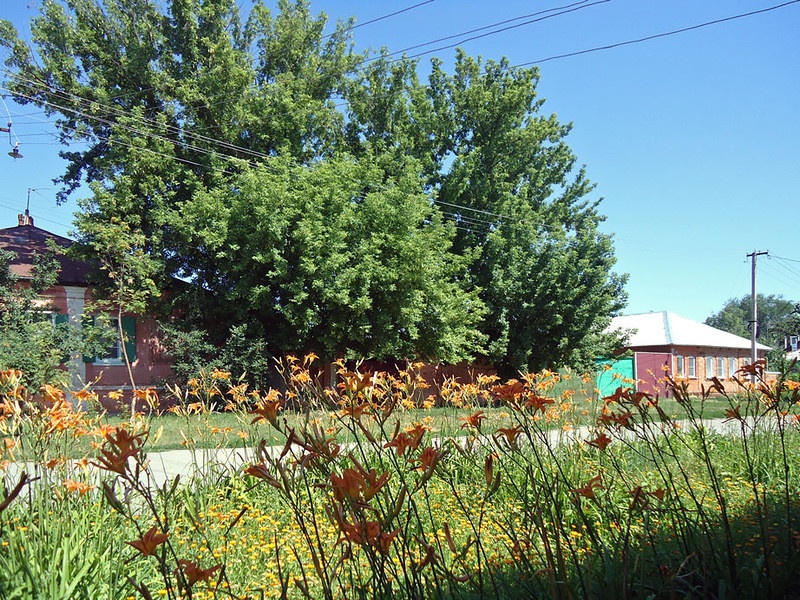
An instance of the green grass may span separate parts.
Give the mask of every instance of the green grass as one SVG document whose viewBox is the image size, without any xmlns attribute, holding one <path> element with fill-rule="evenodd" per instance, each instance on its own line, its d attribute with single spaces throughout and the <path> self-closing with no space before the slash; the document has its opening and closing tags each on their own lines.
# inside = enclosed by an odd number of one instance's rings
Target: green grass
<svg viewBox="0 0 800 600">
<path fill-rule="evenodd" d="M 192 447 L 201 448 L 229 447 L 249 447 L 263 438 L 269 446 L 283 443 L 283 439 L 275 433 L 274 429 L 264 424 L 251 424 L 253 415 L 227 412 L 213 412 L 180 416 L 172 414 L 153 415 L 145 418 L 150 434 L 149 451 L 153 452 L 186 448 L 188 440 L 192 440 Z M 509 409 L 502 406 L 480 406 L 467 408 L 445 407 L 396 411 L 386 427 L 391 430 L 399 419 L 401 429 L 412 427 L 417 423 L 424 423 L 431 428 L 432 435 L 442 437 L 467 435 L 467 431 L 462 427 L 464 418 L 482 410 L 486 417 L 482 425 L 482 432 L 493 433 L 500 427 L 510 426 Z M 281 413 L 289 426 L 300 427 L 306 418 L 317 421 L 324 430 L 336 426 L 342 429 L 338 439 L 348 442 L 355 441 L 355 436 L 345 427 L 347 420 L 334 419 L 329 411 L 313 411 L 307 415 L 288 410 Z M 578 399 L 573 401 L 574 408 L 570 411 L 569 420 L 573 426 L 593 425 L 599 411 L 600 401 Z M 731 406 L 725 398 L 711 397 L 704 402 L 703 417 L 707 419 L 725 418 L 724 411 Z M 681 419 L 686 418 L 686 411 L 673 399 L 660 399 L 659 404 L 668 415 Z M 117 426 L 127 424 L 128 420 L 118 415 L 104 415 L 99 423 Z M 90 450 L 87 439 L 81 446 L 81 452 Z M 373 423 L 370 429 L 374 434 L 378 427 Z"/>
</svg>

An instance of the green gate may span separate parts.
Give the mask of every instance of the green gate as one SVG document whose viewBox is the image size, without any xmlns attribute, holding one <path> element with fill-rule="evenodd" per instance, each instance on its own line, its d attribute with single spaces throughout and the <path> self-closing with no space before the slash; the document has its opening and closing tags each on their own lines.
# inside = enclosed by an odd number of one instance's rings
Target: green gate
<svg viewBox="0 0 800 600">
<path fill-rule="evenodd" d="M 623 382 L 621 378 L 634 380 L 634 358 L 631 357 L 616 359 L 602 359 L 597 361 L 598 370 L 597 385 L 601 398 L 607 396 L 614 394 L 618 387 L 634 387 L 632 384 Z M 610 366 L 610 369 L 606 369 L 605 366 Z"/>
</svg>

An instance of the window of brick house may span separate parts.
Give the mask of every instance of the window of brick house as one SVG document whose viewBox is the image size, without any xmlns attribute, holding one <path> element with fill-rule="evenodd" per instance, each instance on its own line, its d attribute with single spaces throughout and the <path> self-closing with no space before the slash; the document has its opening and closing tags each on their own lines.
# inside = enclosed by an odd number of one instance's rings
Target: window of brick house
<svg viewBox="0 0 800 600">
<path fill-rule="evenodd" d="M 722 379 L 726 378 L 726 361 L 724 357 L 717 357 L 717 365 L 716 373 L 718 378 Z"/>
<path fill-rule="evenodd" d="M 696 371 L 696 358 L 693 356 L 686 357 L 687 375 L 690 378 L 697 378 Z"/>
</svg>

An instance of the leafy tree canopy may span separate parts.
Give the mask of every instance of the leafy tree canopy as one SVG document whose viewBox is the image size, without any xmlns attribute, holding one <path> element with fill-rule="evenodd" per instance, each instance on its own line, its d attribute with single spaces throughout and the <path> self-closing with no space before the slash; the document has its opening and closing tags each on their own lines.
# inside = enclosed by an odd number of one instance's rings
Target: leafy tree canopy
<svg viewBox="0 0 800 600">
<path fill-rule="evenodd" d="M 48 0 L 32 23 L 33 49 L 20 41 L 8 22 L 0 25 L 0 43 L 10 49 L 8 84 L 20 101 L 34 103 L 57 115 L 64 142 L 81 140 L 83 149 L 63 151 L 69 167 L 61 178 L 63 199 L 83 180 L 96 183 L 95 194 L 76 224 L 89 244 L 95 222 L 116 219 L 147 240 L 145 249 L 159 265 L 162 286 L 174 275 L 196 283 L 192 313 L 229 326 L 246 324 L 247 334 L 268 340 L 271 352 L 301 348 L 379 358 L 420 356 L 452 360 L 484 352 L 506 371 L 556 365 L 600 353 L 600 332 L 612 314 L 624 305 L 623 278 L 613 273 L 614 257 L 610 237 L 599 232 L 598 203 L 588 200 L 592 187 L 565 141 L 570 127 L 541 112 L 542 100 L 535 94 L 539 70 L 511 68 L 506 61 L 481 61 L 459 52 L 452 75 L 434 58 L 427 81 L 419 80 L 416 62 L 355 54 L 345 22 L 325 37 L 325 15 L 312 16 L 308 2 L 281 0 L 274 11 L 259 1 L 243 21 L 233 0 L 61 0 Z"/>
</svg>

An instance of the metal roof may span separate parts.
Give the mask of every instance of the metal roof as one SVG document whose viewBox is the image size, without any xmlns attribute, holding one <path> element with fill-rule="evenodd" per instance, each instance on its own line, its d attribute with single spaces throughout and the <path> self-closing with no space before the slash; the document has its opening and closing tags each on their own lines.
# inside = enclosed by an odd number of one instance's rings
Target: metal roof
<svg viewBox="0 0 800 600">
<path fill-rule="evenodd" d="M 739 349 L 751 349 L 751 340 L 709 326 L 676 314 L 670 311 L 644 313 L 614 317 L 606 331 L 632 330 L 628 346 L 632 348 L 652 346 L 692 346 Z M 769 346 L 757 343 L 756 347 L 760 350 L 771 350 Z"/>
</svg>

